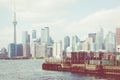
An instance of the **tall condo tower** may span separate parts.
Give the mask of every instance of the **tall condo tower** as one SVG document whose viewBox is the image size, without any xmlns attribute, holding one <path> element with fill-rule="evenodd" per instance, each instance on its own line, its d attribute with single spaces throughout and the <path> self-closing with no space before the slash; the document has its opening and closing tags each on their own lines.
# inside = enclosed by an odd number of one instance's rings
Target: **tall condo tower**
<svg viewBox="0 0 120 80">
<path fill-rule="evenodd" d="M 15 56 L 17 56 L 17 52 L 16 41 L 17 43 L 16 36 L 16 27 L 17 23 L 16 18 L 16 12 L 14 10 L 14 17 L 13 21 L 14 29 L 14 38 L 15 50 L 14 48 L 15 52 Z"/>
</svg>

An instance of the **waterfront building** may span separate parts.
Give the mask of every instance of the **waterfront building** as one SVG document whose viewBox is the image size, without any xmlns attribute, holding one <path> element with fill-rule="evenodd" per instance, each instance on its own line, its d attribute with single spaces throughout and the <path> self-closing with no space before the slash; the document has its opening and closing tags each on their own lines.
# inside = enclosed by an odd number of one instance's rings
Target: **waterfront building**
<svg viewBox="0 0 120 80">
<path fill-rule="evenodd" d="M 49 42 L 48 46 L 52 46 L 54 42 L 55 41 L 51 38 L 53 37 L 49 37 Z"/>
<path fill-rule="evenodd" d="M 10 43 L 8 46 L 8 57 L 12 58 L 16 56 L 15 53 L 15 44 L 14 43 Z"/>
<path fill-rule="evenodd" d="M 71 47 L 72 45 L 72 50 L 73 52 L 76 51 L 77 47 L 77 43 L 80 41 L 78 37 L 75 35 L 76 36 L 72 36 L 72 43 Z"/>
<path fill-rule="evenodd" d="M 120 28 L 116 28 L 116 51 L 119 52 L 120 52 Z"/>
<path fill-rule="evenodd" d="M 88 36 L 89 37 L 93 38 L 93 43 L 95 43 L 96 35 L 96 33 L 89 33 Z"/>
<path fill-rule="evenodd" d="M 53 46 L 47 46 L 47 50 L 46 57 L 53 57 Z"/>
<path fill-rule="evenodd" d="M 79 41 L 76 45 L 76 52 L 78 52 L 82 50 L 82 45 Z"/>
<path fill-rule="evenodd" d="M 115 34 L 113 32 L 109 31 L 105 38 L 105 50 L 108 52 L 115 52 L 116 50 L 116 43 Z"/>
<path fill-rule="evenodd" d="M 36 35 L 36 30 L 32 30 L 32 39 L 36 39 L 37 38 Z"/>
<path fill-rule="evenodd" d="M 119 52 L 120 52 L 120 45 L 117 45 L 116 47 L 116 51 Z"/>
<path fill-rule="evenodd" d="M 45 43 L 44 33 L 44 29 L 41 29 L 41 43 Z"/>
<path fill-rule="evenodd" d="M 35 58 L 36 56 L 36 42 L 32 42 L 31 45 L 31 52 L 32 58 Z"/>
<path fill-rule="evenodd" d="M 66 52 L 66 57 L 72 58 L 71 57 L 72 48 L 71 47 L 67 47 Z"/>
<path fill-rule="evenodd" d="M 41 29 L 41 43 L 44 43 L 49 44 L 49 38 L 50 40 L 49 33 L 49 28 L 48 27 L 44 27 L 44 29 Z"/>
<path fill-rule="evenodd" d="M 30 36 L 27 31 L 23 31 L 22 39 L 23 45 L 23 56 L 26 57 L 30 57 L 31 56 L 30 51 Z"/>
<path fill-rule="evenodd" d="M 21 44 L 17 44 L 17 56 L 23 56 L 23 45 Z"/>
<path fill-rule="evenodd" d="M 8 57 L 8 53 L 6 48 L 2 48 L 0 52 L 0 58 L 7 58 Z"/>
<path fill-rule="evenodd" d="M 41 43 L 39 46 L 39 50 L 41 50 L 37 52 L 39 53 L 41 57 L 46 57 L 47 55 L 47 44 L 45 43 Z"/>
<path fill-rule="evenodd" d="M 47 44 L 45 43 L 40 44 L 36 42 L 33 42 L 31 46 L 31 53 L 33 58 L 45 57 L 47 49 Z"/>
<path fill-rule="evenodd" d="M 84 51 L 88 51 L 89 49 L 89 44 L 86 40 L 82 45 L 82 50 Z"/>
<path fill-rule="evenodd" d="M 49 29 L 50 28 L 46 27 L 44 29 L 44 35 L 45 43 L 48 43 L 49 45 Z"/>
<path fill-rule="evenodd" d="M 93 42 L 93 38 L 92 37 L 88 37 L 88 39 L 87 37 L 85 41 L 81 43 L 82 45 L 82 51 L 95 51 L 95 46 Z"/>
<path fill-rule="evenodd" d="M 66 51 L 66 48 L 70 46 L 70 37 L 69 36 L 65 36 L 64 39 L 64 51 Z"/>
<path fill-rule="evenodd" d="M 103 32 L 104 34 L 102 27 L 98 33 L 97 31 L 95 42 L 96 40 L 95 44 L 96 48 L 96 51 L 100 51 L 104 49 L 104 36 Z"/>
<path fill-rule="evenodd" d="M 120 28 L 116 28 L 116 44 L 119 45 L 120 45 Z"/>
<path fill-rule="evenodd" d="M 53 45 L 53 57 L 55 58 L 58 57 L 56 58 L 61 58 L 62 56 L 62 42 L 61 41 L 59 42 L 55 42 Z"/>
<path fill-rule="evenodd" d="M 89 51 L 95 51 L 94 38 L 92 37 L 88 37 L 86 40 L 88 44 L 88 47 Z"/>
</svg>

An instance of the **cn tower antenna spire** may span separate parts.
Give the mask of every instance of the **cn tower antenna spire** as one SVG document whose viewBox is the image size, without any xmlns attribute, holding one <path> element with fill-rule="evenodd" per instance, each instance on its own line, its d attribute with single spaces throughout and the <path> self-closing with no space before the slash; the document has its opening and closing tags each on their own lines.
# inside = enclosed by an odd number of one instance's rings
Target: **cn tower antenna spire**
<svg viewBox="0 0 120 80">
<path fill-rule="evenodd" d="M 14 15 L 13 20 L 14 32 L 14 41 L 15 49 L 14 47 L 15 52 L 14 50 L 15 54 L 16 57 L 17 55 L 17 50 L 16 41 L 17 43 L 16 36 L 16 27 L 17 23 L 16 18 L 16 9 L 15 0 L 14 1 Z"/>
</svg>

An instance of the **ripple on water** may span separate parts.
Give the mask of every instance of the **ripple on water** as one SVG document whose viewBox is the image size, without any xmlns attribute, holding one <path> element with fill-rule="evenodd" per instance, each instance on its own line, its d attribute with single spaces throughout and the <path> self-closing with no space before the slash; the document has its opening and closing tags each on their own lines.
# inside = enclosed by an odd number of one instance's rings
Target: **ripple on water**
<svg viewBox="0 0 120 80">
<path fill-rule="evenodd" d="M 50 71 L 46 71 L 41 69 L 41 68 L 43 61 L 44 60 L 0 60 L 0 80 L 107 80 L 108 78 L 99 77 L 93 76 L 84 75 L 80 74 L 73 74 L 69 72 L 64 72 Z"/>
</svg>

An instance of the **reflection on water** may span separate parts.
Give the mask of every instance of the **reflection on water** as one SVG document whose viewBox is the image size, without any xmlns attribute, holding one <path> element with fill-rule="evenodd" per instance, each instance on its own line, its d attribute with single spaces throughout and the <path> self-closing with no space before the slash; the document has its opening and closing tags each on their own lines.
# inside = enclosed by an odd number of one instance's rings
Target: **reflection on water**
<svg viewBox="0 0 120 80">
<path fill-rule="evenodd" d="M 113 78 L 108 77 L 110 78 L 106 78 L 101 76 L 90 75 L 86 74 L 79 74 L 67 72 L 63 72 L 51 71 L 46 71 L 41 69 L 41 66 L 43 62 L 43 60 L 0 60 L 0 80 L 117 80 Z"/>
</svg>

